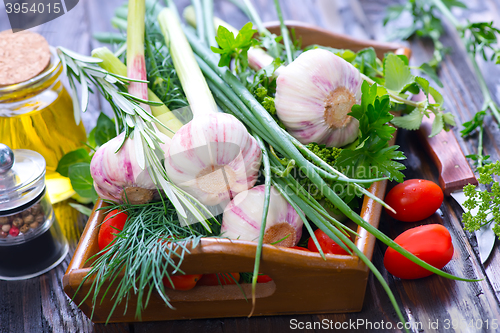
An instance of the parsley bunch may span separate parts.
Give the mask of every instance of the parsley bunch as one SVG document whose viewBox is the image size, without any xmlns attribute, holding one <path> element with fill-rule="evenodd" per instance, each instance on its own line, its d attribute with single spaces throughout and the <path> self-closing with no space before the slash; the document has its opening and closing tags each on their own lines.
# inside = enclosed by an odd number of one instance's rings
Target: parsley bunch
<svg viewBox="0 0 500 333">
<path fill-rule="evenodd" d="M 357 147 L 353 150 L 347 149 L 342 150 L 336 161 L 335 166 L 340 169 L 346 174 L 352 175 L 356 178 L 368 179 L 386 176 L 392 179 L 402 183 L 404 175 L 399 171 L 405 169 L 404 165 L 396 161 L 405 159 L 404 153 L 396 150 L 400 147 L 396 145 L 389 146 L 389 142 L 395 130 L 395 128 L 387 124 L 394 118 L 390 112 L 390 99 L 388 95 L 378 96 L 378 85 L 374 83 L 371 87 L 366 81 L 362 85 L 362 96 L 361 105 L 354 105 L 350 114 L 360 122 L 360 135 Z"/>
<path fill-rule="evenodd" d="M 494 176 L 500 176 L 500 161 L 495 162 L 478 168 L 479 175 L 478 182 L 488 186 L 490 190 L 480 191 L 476 191 L 475 186 L 469 184 L 464 187 L 464 192 L 467 198 L 463 205 L 469 210 L 464 213 L 462 218 L 465 229 L 471 232 L 479 230 L 482 227 L 491 223 L 495 223 L 492 229 L 500 239 L 500 183 L 494 180 Z M 491 219 L 488 219 L 489 214 L 493 215 Z"/>
</svg>

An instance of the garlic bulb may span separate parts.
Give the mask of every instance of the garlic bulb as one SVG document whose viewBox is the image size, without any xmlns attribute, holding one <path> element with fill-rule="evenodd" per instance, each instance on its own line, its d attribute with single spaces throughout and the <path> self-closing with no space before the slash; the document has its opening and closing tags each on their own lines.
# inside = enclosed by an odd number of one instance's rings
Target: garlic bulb
<svg viewBox="0 0 500 333">
<path fill-rule="evenodd" d="M 94 187 L 96 191 L 101 198 L 110 200 L 119 203 L 127 201 L 132 204 L 139 204 L 146 203 L 152 200 L 156 191 L 156 186 L 153 182 L 147 170 L 143 170 L 137 163 L 134 139 L 128 138 L 120 149 L 124 138 L 123 132 L 100 147 L 93 156 L 90 167 L 91 175 L 94 181 Z M 161 133 L 157 133 L 164 143 L 159 146 L 166 152 L 170 143 L 170 139 Z"/>
<path fill-rule="evenodd" d="M 354 141 L 358 135 L 359 123 L 356 119 L 348 115 L 353 105 L 361 102 L 361 85 L 363 81 L 358 70 L 348 62 L 328 51 L 321 49 L 315 49 L 303 53 L 293 62 L 281 70 L 277 80 L 277 88 L 275 102 L 277 114 L 291 135 L 298 139 L 303 144 L 314 142 L 331 147 L 341 147 Z"/>
<path fill-rule="evenodd" d="M 171 181 L 192 195 L 205 205 L 213 206 L 225 202 L 229 202 L 233 196 L 252 187 L 256 182 L 261 162 L 262 152 L 257 142 L 248 132 L 243 124 L 232 115 L 219 113 L 215 114 L 197 115 L 193 120 L 181 128 L 173 137 L 170 147 L 165 157 L 165 165 L 166 171 Z"/>
<path fill-rule="evenodd" d="M 176 14 L 170 8 L 163 8 L 158 17 L 159 25 L 169 47 L 172 59 L 194 118 L 174 134 L 169 150 L 165 153 L 165 166 L 167 174 L 172 182 L 196 198 L 203 204 L 211 206 L 228 203 L 234 195 L 250 188 L 254 185 L 257 179 L 261 161 L 261 150 L 256 141 L 248 132 L 244 125 L 232 115 L 219 113 L 214 99 L 183 31 Z"/>
<path fill-rule="evenodd" d="M 239 194 L 231 201 L 224 211 L 221 232 L 221 236 L 236 239 L 254 241 L 258 240 L 260 233 L 264 203 L 265 185 L 260 185 Z M 264 236 L 264 243 L 274 243 L 282 239 L 282 241 L 274 245 L 289 247 L 295 246 L 299 241 L 302 235 L 302 230 L 303 222 L 295 210 L 274 187 L 271 187 L 271 194 L 268 215 L 266 221 L 266 230 Z"/>
</svg>

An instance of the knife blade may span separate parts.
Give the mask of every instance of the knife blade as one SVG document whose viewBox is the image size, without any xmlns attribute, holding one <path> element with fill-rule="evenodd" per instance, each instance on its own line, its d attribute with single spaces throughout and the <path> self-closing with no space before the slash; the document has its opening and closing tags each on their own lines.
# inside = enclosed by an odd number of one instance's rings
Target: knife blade
<svg viewBox="0 0 500 333">
<path fill-rule="evenodd" d="M 424 117 L 418 133 L 419 138 L 431 158 L 439 170 L 439 184 L 446 196 L 452 196 L 465 212 L 463 204 L 467 198 L 463 192 L 463 187 L 468 184 L 476 185 L 476 191 L 478 182 L 453 132 L 451 131 L 442 131 L 433 137 L 429 137 L 432 131 L 432 125 L 435 115 L 431 114 L 430 118 Z M 494 246 L 496 236 L 492 229 L 493 223 L 490 224 L 475 232 L 481 262 L 484 264 L 488 258 Z M 476 214 L 473 210 L 471 213 Z M 488 216 L 488 219 L 492 217 Z"/>
</svg>

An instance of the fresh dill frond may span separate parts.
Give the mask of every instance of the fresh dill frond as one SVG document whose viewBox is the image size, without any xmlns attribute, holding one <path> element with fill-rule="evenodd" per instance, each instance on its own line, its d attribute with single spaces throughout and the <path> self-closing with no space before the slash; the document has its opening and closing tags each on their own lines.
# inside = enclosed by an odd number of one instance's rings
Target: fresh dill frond
<svg viewBox="0 0 500 333">
<path fill-rule="evenodd" d="M 179 221 L 176 210 L 168 200 L 165 205 L 161 202 L 138 205 L 126 205 L 106 206 L 106 210 L 118 209 L 126 212 L 128 216 L 124 229 L 118 234 L 113 245 L 108 248 L 106 252 L 102 251 L 91 258 L 94 262 L 89 272 L 82 281 L 82 285 L 87 279 L 94 279 L 85 299 L 91 297 L 94 305 L 99 303 L 105 299 L 114 299 L 114 304 L 109 313 L 108 321 L 118 305 L 125 301 L 126 309 L 131 296 L 135 294 L 137 298 L 135 314 L 140 321 L 142 312 L 148 305 L 152 293 L 156 291 L 164 301 L 166 305 L 172 308 L 169 298 L 165 291 L 163 280 L 170 274 L 184 274 L 181 265 L 186 254 L 190 253 L 190 249 L 198 247 L 202 237 L 214 237 L 220 234 L 220 225 L 213 222 L 211 226 L 212 232 L 208 232 L 200 223 L 184 226 Z M 102 296 L 98 296 L 99 291 L 103 291 Z"/>
<path fill-rule="evenodd" d="M 500 183 L 493 178 L 500 175 L 500 161 L 496 161 L 495 163 L 487 164 L 477 169 L 479 173 L 478 182 L 481 184 L 486 185 L 487 189 L 483 191 L 477 191 L 475 187 L 470 184 L 465 186 L 463 190 L 467 198 L 464 205 L 467 210 L 463 215 L 462 220 L 464 224 L 464 229 L 473 232 L 478 230 L 485 225 L 494 224 L 492 229 L 500 239 Z M 473 213 L 473 209 L 478 211 Z"/>
</svg>

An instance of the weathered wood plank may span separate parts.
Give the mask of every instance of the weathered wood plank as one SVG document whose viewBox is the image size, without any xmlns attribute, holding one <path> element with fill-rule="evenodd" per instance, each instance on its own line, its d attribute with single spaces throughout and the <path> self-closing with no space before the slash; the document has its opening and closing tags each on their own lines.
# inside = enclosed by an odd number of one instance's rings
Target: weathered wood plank
<svg viewBox="0 0 500 333">
<path fill-rule="evenodd" d="M 128 324 L 94 325 L 63 294 L 60 279 L 68 264 L 69 256 L 61 266 L 40 278 L 19 282 L 0 282 L 0 332 L 152 332 L 278 332 L 290 330 L 290 319 L 296 319 L 300 322 L 320 322 L 325 319 L 335 322 L 346 322 L 359 319 L 374 322 L 389 322 L 395 326 L 398 321 L 387 296 L 373 276 L 369 278 L 364 307 L 360 313 L 246 318 L 237 318 Z M 404 309 L 410 322 L 427 324 L 439 318 L 439 330 L 428 329 L 424 325 L 424 331 L 444 332 L 444 319 L 476 319 L 500 318 L 498 302 L 500 295 L 500 255 L 498 249 L 488 262 L 484 272 L 478 261 L 477 255 L 467 241 L 460 225 L 460 208 L 449 199 L 441 206 L 445 216 L 442 220 L 437 215 L 428 221 L 443 223 L 453 234 L 456 250 L 453 260 L 446 268 L 450 273 L 470 277 L 482 277 L 485 271 L 490 279 L 477 283 L 455 282 L 434 276 L 416 281 L 403 281 L 394 278 L 383 269 L 383 255 L 385 247 L 378 243 L 375 249 L 373 261 L 389 282 L 399 304 Z M 386 33 L 381 24 L 386 6 L 396 2 L 391 0 L 359 0 L 359 8 L 352 1 L 308 0 L 281 1 L 285 19 L 300 20 L 356 36 L 383 39 Z M 98 44 L 90 38 L 92 33 L 112 29 L 109 22 L 114 10 L 122 1 L 84 0 L 71 12 L 39 28 L 52 45 L 62 45 L 86 54 Z M 443 43 L 453 48 L 453 52 L 446 57 L 440 76 L 445 86 L 443 92 L 447 101 L 447 108 L 456 115 L 460 122 L 466 121 L 481 105 L 480 91 L 464 54 L 457 46 L 456 38 L 449 29 Z M 421 150 L 414 134 L 402 131 L 398 140 L 407 154 L 408 176 L 436 180 L 437 173 Z M 482 2 L 477 0 L 468 2 L 474 13 L 457 11 L 458 15 L 469 15 L 473 18 L 500 18 L 498 3 L 492 0 Z M 242 13 L 226 1 L 215 1 L 216 14 L 238 28 L 247 20 Z M 500 156 L 500 133 L 495 122 L 487 118 L 485 136 L 486 152 L 496 159 Z M 496 66 L 487 66 L 479 62 L 488 75 L 486 80 L 495 98 L 499 96 L 498 82 L 499 72 Z M 432 55 L 428 43 L 412 42 L 413 62 L 418 64 Z M 272 2 L 268 0 L 253 0 L 264 21 L 277 19 Z M 414 224 L 404 224 L 392 221 L 387 217 L 381 228 L 393 237 Z M 94 99 L 88 115 L 84 115 L 84 120 L 91 124 L 90 118 L 106 105 Z M 475 152 L 475 141 L 463 139 L 457 136 L 465 154 Z M 4 4 L 0 1 L 0 30 L 7 28 Z M 181 9 L 189 4 L 189 0 L 176 1 Z M 463 326 L 458 332 L 477 332 Z M 367 17 L 368 22 L 363 22 L 363 14 Z M 471 245 L 476 240 L 472 236 Z"/>
</svg>

